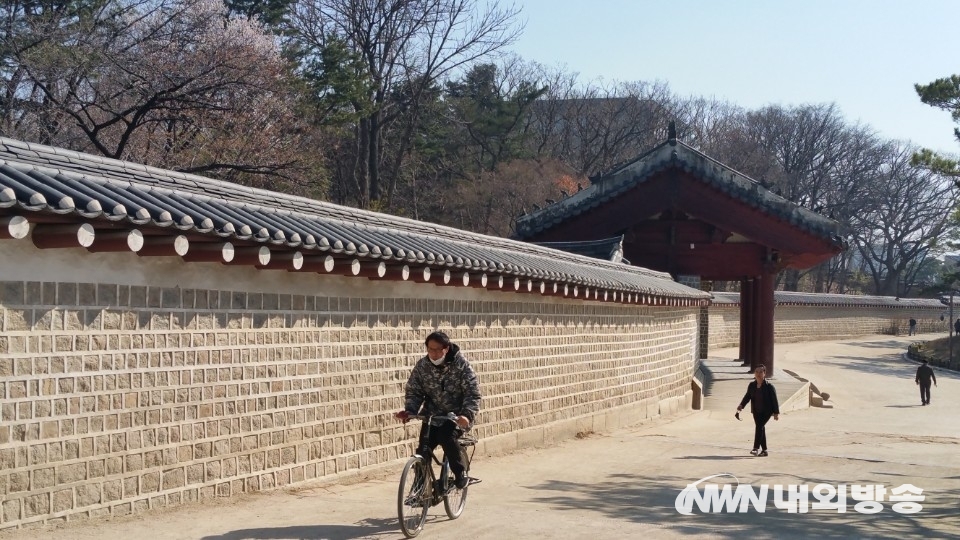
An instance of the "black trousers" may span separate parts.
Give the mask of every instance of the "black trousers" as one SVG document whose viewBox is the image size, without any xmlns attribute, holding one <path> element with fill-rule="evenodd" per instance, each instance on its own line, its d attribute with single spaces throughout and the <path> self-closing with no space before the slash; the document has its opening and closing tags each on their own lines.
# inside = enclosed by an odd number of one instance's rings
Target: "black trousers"
<svg viewBox="0 0 960 540">
<path fill-rule="evenodd" d="M 925 383 L 919 383 L 921 399 L 922 403 L 930 403 L 931 387 L 931 383 Z"/>
<path fill-rule="evenodd" d="M 765 432 L 765 425 L 773 414 L 765 412 L 763 413 L 753 413 L 753 416 L 755 424 L 755 439 L 753 447 L 765 450 L 767 449 L 767 444 Z"/>
<path fill-rule="evenodd" d="M 445 422 L 439 426 L 430 426 L 426 423 L 422 424 L 419 442 L 418 453 L 426 457 L 432 454 L 434 448 L 439 445 L 443 448 L 444 454 L 449 460 L 451 470 L 458 479 L 463 476 L 465 466 L 458 439 L 462 431 L 452 422 Z M 426 435 L 429 427 L 429 437 Z"/>
</svg>

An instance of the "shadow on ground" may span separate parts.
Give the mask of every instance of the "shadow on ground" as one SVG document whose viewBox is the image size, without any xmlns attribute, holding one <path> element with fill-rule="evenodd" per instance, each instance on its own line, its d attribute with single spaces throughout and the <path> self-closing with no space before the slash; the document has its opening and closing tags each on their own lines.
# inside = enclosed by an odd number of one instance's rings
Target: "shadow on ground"
<svg viewBox="0 0 960 540">
<path fill-rule="evenodd" d="M 906 379 L 912 382 L 915 376 L 918 364 L 913 362 L 904 362 L 902 352 L 878 357 L 832 356 L 819 361 L 820 363 L 838 367 L 844 369 L 853 370 L 895 378 Z M 957 378 L 958 374 L 950 371 L 935 368 L 935 373 L 938 378 L 950 379 Z"/>
<path fill-rule="evenodd" d="M 202 536 L 202 540 L 271 540 L 304 539 L 344 540 L 360 538 L 374 538 L 381 536 L 393 538 L 399 536 L 399 530 L 396 519 L 372 519 L 353 525 L 334 524 L 328 525 L 309 525 L 284 527 L 243 529 L 232 531 L 219 535 Z"/>
<path fill-rule="evenodd" d="M 905 378 L 912 380 L 916 372 L 916 365 L 903 362 L 899 354 L 877 357 L 834 356 L 821 360 L 820 363 L 845 369 L 886 376 L 886 377 Z"/>
<path fill-rule="evenodd" d="M 905 351 L 909 343 L 901 340 L 893 339 L 881 341 L 857 342 L 857 347 L 872 348 L 885 348 L 902 349 Z M 842 345 L 842 343 L 838 343 L 838 345 Z"/>
<path fill-rule="evenodd" d="M 533 499 L 556 510 L 590 510 L 609 519 L 629 521 L 666 529 L 684 535 L 710 534 L 722 537 L 751 538 L 878 538 L 943 537 L 946 531 L 955 530 L 955 508 L 924 506 L 921 513 L 910 515 L 897 513 L 886 503 L 881 513 L 866 515 L 856 512 L 851 501 L 847 505 L 847 512 L 841 514 L 833 510 L 810 509 L 808 513 L 789 513 L 776 507 L 770 494 L 763 514 L 753 509 L 746 513 L 702 513 L 694 506 L 692 515 L 682 515 L 675 509 L 675 501 L 682 488 L 695 479 L 670 477 L 645 477 L 620 474 L 610 476 L 603 481 L 589 484 L 554 481 L 531 487 L 540 491 L 554 493 Z"/>
</svg>

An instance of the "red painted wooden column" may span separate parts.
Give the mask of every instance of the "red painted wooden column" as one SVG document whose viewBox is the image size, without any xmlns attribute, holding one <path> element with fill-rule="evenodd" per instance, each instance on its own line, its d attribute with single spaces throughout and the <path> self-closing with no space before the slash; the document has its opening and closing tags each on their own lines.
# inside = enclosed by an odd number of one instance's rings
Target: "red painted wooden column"
<svg viewBox="0 0 960 540">
<path fill-rule="evenodd" d="M 753 373 L 757 366 L 762 363 L 761 355 L 762 353 L 762 324 L 763 316 L 761 298 L 761 287 L 762 281 L 760 276 L 756 276 L 751 279 L 752 290 L 751 295 L 751 340 L 750 344 L 751 352 L 751 360 L 749 372 Z"/>
<path fill-rule="evenodd" d="M 740 332 L 739 357 L 743 366 L 751 365 L 750 331 L 750 327 L 752 299 L 752 281 L 747 278 L 740 279 Z"/>
<path fill-rule="evenodd" d="M 765 364 L 768 377 L 774 377 L 774 323 L 776 274 L 766 270 L 759 281 L 758 302 L 760 306 L 759 337 L 758 341 L 760 345 L 758 361 L 757 365 Z"/>
</svg>

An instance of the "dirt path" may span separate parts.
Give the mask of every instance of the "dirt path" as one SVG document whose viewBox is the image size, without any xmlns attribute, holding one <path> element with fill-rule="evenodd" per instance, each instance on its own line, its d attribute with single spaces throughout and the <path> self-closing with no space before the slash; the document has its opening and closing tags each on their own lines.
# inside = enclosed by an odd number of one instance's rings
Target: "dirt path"
<svg viewBox="0 0 960 540">
<path fill-rule="evenodd" d="M 832 395 L 834 409 L 812 409 L 786 414 L 768 428 L 771 457 L 754 459 L 747 454 L 752 441 L 752 422 L 733 420 L 734 402 L 729 411 L 693 412 L 615 432 L 503 457 L 476 459 L 474 471 L 484 482 L 472 488 L 463 518 L 451 522 L 435 508 L 421 538 L 590 538 L 640 537 L 659 538 L 700 537 L 941 537 L 960 536 L 960 376 L 938 371 L 931 406 L 921 407 L 913 376 L 916 366 L 902 358 L 908 339 L 877 336 L 851 341 L 777 345 L 777 367 L 792 370 Z M 396 478 L 390 477 L 351 485 L 264 494 L 107 521 L 71 524 L 57 529 L 27 530 L 0 535 L 0 539 L 191 539 L 220 540 L 310 538 L 401 538 L 395 519 Z M 788 513 L 768 502 L 765 513 L 680 515 L 675 508 L 676 497 L 687 484 L 717 473 L 729 473 L 748 484 L 880 484 L 890 489 L 908 483 L 924 489 L 923 512 L 911 515 L 894 512 L 886 502 L 882 511 L 870 517 L 856 512 L 849 501 L 846 513 L 816 509 L 804 514 Z M 733 358 L 736 349 L 716 352 Z"/>
</svg>

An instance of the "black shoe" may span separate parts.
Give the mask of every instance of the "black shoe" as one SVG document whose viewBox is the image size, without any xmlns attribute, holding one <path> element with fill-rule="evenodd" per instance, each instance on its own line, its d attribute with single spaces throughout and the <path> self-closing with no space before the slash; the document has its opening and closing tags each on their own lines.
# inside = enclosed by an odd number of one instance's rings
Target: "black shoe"
<svg viewBox="0 0 960 540">
<path fill-rule="evenodd" d="M 768 455 L 767 451 L 766 450 L 762 450 L 756 455 L 759 457 L 767 457 Z"/>
<path fill-rule="evenodd" d="M 755 448 L 750 451 L 750 454 L 754 456 L 757 456 L 760 451 L 759 449 Z"/>
<path fill-rule="evenodd" d="M 464 476 L 456 480 L 455 484 L 456 488 L 461 490 L 465 488 L 469 485 L 470 481 L 470 477 Z"/>
</svg>

